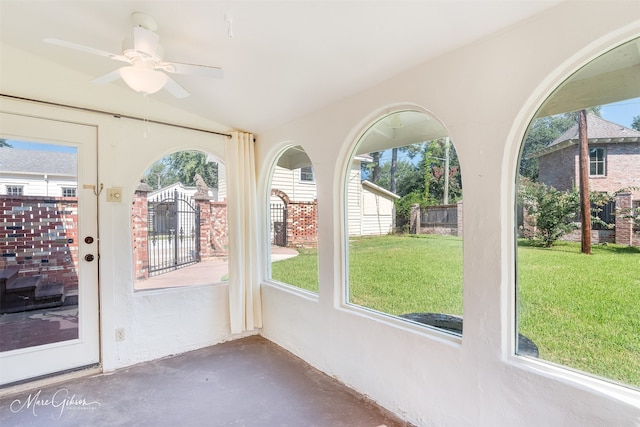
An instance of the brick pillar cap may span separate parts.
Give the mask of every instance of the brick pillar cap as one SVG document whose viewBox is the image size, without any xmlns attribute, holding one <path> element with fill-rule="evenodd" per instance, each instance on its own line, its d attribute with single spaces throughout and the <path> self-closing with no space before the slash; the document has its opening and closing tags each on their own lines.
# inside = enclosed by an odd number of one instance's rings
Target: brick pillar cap
<svg viewBox="0 0 640 427">
<path fill-rule="evenodd" d="M 153 188 L 145 182 L 140 182 L 140 183 L 136 189 L 137 192 L 149 192 L 153 191 Z"/>
</svg>

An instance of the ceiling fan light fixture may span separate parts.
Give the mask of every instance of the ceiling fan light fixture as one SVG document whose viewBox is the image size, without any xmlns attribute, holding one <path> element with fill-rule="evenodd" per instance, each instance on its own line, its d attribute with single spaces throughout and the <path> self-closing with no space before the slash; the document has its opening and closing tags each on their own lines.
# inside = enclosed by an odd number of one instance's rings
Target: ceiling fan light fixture
<svg viewBox="0 0 640 427">
<path fill-rule="evenodd" d="M 168 76 L 161 72 L 153 69 L 150 65 L 142 62 L 129 66 L 124 66 L 119 69 L 119 73 L 121 77 L 129 87 L 135 91 L 146 95 L 154 93 L 158 91 L 164 87 L 168 80 Z"/>
</svg>

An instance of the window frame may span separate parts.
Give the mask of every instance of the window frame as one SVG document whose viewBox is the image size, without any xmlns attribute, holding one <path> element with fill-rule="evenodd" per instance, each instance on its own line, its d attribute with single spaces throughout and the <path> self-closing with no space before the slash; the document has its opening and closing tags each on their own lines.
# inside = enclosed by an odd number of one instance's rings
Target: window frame
<svg viewBox="0 0 640 427">
<path fill-rule="evenodd" d="M 6 195 L 11 196 L 24 196 L 24 185 L 6 185 Z"/>
<path fill-rule="evenodd" d="M 61 187 L 61 193 L 62 197 L 77 197 L 77 187 L 73 187 L 63 186 L 65 187 Z M 70 191 L 74 194 L 72 195 L 68 195 L 64 193 L 68 191 Z"/>
<path fill-rule="evenodd" d="M 605 147 L 589 147 L 589 177 L 603 177 L 607 176 L 607 170 L 606 165 L 607 153 Z M 601 173 L 597 173 L 601 166 L 602 171 Z M 595 173 L 592 173 L 594 166 L 596 170 Z M 599 159 L 598 153 L 602 153 Z M 592 153 L 595 153 L 595 156 L 592 156 Z"/>
<path fill-rule="evenodd" d="M 315 184 L 315 175 L 313 172 L 313 166 L 304 166 L 299 169 L 299 171 L 298 178 L 300 183 L 305 184 Z M 306 175 L 310 175 L 312 179 L 306 179 L 302 178 Z M 310 172 L 304 172 L 302 171 L 306 169 L 310 169 Z"/>
</svg>

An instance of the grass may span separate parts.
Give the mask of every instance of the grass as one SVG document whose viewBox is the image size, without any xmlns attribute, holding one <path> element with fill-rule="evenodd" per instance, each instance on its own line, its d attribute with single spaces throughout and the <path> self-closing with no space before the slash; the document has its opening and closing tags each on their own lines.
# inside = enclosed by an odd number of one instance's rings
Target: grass
<svg viewBox="0 0 640 427">
<path fill-rule="evenodd" d="M 271 275 L 272 279 L 298 287 L 316 293 L 318 292 L 318 273 L 317 250 L 301 248 L 297 256 L 280 261 L 272 262 L 271 268 L 272 270 Z"/>
<path fill-rule="evenodd" d="M 615 246 L 593 246 L 592 255 L 581 255 L 579 244 L 559 241 L 553 248 L 543 248 L 522 240 L 518 246 L 518 304 L 519 332 L 532 339 L 539 349 L 542 359 L 640 388 L 640 248 Z M 462 240 L 456 237 L 440 236 L 384 236 L 352 239 L 349 245 L 349 272 L 350 302 L 393 315 L 414 312 L 435 312 L 462 315 Z M 315 292 L 318 292 L 317 251 L 301 250 L 300 256 L 272 263 L 272 278 Z"/>
<path fill-rule="evenodd" d="M 600 376 L 640 387 L 640 248 L 613 245 L 592 247 L 592 255 L 581 254 L 579 244 L 567 242 L 559 242 L 551 249 L 542 248 L 523 241 L 518 246 L 518 311 L 520 332 L 532 339 L 539 347 L 541 358 Z"/>
</svg>

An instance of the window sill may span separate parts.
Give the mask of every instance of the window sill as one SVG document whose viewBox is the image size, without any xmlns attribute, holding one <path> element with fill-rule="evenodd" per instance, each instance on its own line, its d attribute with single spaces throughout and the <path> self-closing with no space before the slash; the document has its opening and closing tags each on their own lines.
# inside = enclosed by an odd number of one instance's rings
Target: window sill
<svg viewBox="0 0 640 427">
<path fill-rule="evenodd" d="M 640 409 L 640 390 L 631 387 L 626 385 L 612 382 L 578 371 L 540 359 L 513 354 L 508 357 L 508 362 L 515 367 L 575 387 L 589 390 L 595 393 L 602 394 L 636 408 Z"/>
</svg>

